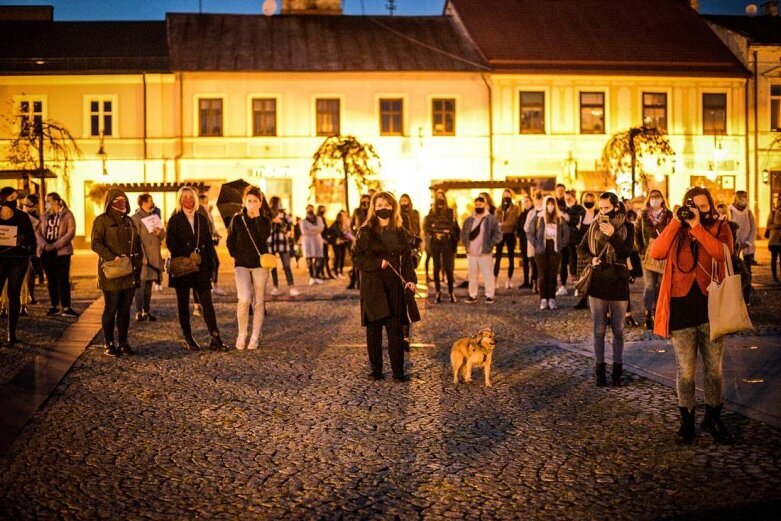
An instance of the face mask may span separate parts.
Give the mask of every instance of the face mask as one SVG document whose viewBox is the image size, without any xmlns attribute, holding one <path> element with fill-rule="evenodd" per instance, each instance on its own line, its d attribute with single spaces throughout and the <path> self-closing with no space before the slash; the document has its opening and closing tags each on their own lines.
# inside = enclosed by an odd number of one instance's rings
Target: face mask
<svg viewBox="0 0 781 521">
<path fill-rule="evenodd" d="M 410 205 L 408 204 L 400 204 L 400 206 L 401 210 L 406 211 L 409 209 Z"/>
<path fill-rule="evenodd" d="M 192 211 L 195 207 L 195 200 L 191 200 L 187 199 L 189 200 L 183 200 L 181 204 L 183 208 L 189 211 Z"/>
<path fill-rule="evenodd" d="M 512 201 L 510 197 L 505 197 L 502 199 L 504 206 L 508 206 L 510 205 Z"/>
<path fill-rule="evenodd" d="M 658 198 L 655 197 L 650 199 L 650 206 L 655 209 L 657 209 L 661 208 L 662 203 L 662 199 Z"/>
<path fill-rule="evenodd" d="M 476 207 L 475 209 L 475 213 L 479 215 L 483 213 L 484 213 L 485 209 L 484 207 Z"/>
<path fill-rule="evenodd" d="M 555 205 L 547 205 L 547 211 L 549 214 L 553 214 L 555 211 Z"/>
<path fill-rule="evenodd" d="M 369 204 L 369 202 L 367 201 L 362 201 L 360 204 L 361 208 L 365 208 L 364 209 L 368 208 Z"/>
<path fill-rule="evenodd" d="M 738 209 L 742 211 L 743 210 L 747 207 L 747 200 L 743 199 L 737 199 L 734 204 L 734 206 Z"/>
<path fill-rule="evenodd" d="M 123 213 L 126 211 L 127 205 L 126 207 L 126 202 L 124 198 L 111 202 L 111 208 L 119 212 Z"/>
<path fill-rule="evenodd" d="M 436 199 L 435 206 L 438 208 L 444 208 L 445 204 L 445 201 L 440 199 L 438 199 L 437 201 Z"/>
<path fill-rule="evenodd" d="M 314 210 L 307 210 L 307 215 L 310 216 L 314 216 Z"/>
<path fill-rule="evenodd" d="M 15 199 L 11 201 L 6 200 L 4 203 L 1 204 L 4 206 L 12 209 L 16 209 L 18 204 L 17 200 Z"/>
<path fill-rule="evenodd" d="M 390 218 L 392 215 L 392 210 L 390 209 L 385 208 L 378 210 L 375 212 L 377 216 L 381 219 L 385 220 Z"/>
<path fill-rule="evenodd" d="M 46 211 L 50 211 L 51 209 L 51 203 L 47 202 L 46 202 L 44 206 Z"/>
<path fill-rule="evenodd" d="M 584 207 L 587 209 L 591 209 L 594 207 L 595 203 L 593 202 L 584 202 Z"/>
</svg>

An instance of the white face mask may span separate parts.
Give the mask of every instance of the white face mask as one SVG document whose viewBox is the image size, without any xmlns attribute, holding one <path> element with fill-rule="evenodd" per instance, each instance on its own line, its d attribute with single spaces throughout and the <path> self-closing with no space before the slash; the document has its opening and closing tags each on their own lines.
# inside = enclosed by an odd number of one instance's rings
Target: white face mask
<svg viewBox="0 0 781 521">
<path fill-rule="evenodd" d="M 47 202 L 45 204 L 45 209 L 46 211 L 50 211 L 51 209 L 51 203 Z"/>
<path fill-rule="evenodd" d="M 555 211 L 556 207 L 553 205 L 548 205 L 547 208 L 548 213 L 553 214 Z"/>
<path fill-rule="evenodd" d="M 657 209 L 661 208 L 662 204 L 662 200 L 659 198 L 651 198 L 650 201 L 650 206 L 655 209 Z"/>
</svg>

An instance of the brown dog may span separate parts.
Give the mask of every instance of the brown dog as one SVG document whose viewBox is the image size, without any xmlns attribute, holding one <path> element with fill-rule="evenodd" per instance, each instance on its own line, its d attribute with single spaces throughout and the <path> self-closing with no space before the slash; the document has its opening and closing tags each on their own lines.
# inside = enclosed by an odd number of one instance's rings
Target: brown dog
<svg viewBox="0 0 781 521">
<path fill-rule="evenodd" d="M 489 328 L 483 328 L 473 337 L 461 338 L 454 343 L 451 350 L 451 362 L 453 373 L 453 384 L 459 384 L 459 371 L 463 377 L 464 382 L 472 382 L 471 375 L 473 367 L 484 367 L 485 385 L 491 388 L 490 377 L 492 355 L 496 342 L 495 333 Z"/>
</svg>

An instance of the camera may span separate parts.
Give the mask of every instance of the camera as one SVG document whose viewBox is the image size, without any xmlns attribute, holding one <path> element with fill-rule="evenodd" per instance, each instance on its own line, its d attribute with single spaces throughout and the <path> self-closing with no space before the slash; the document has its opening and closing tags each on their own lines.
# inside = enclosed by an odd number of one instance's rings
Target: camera
<svg viewBox="0 0 781 521">
<path fill-rule="evenodd" d="M 695 206 L 692 199 L 687 199 L 685 205 L 678 208 L 676 214 L 681 221 L 685 221 L 694 218 L 694 213 L 691 208 Z"/>
</svg>

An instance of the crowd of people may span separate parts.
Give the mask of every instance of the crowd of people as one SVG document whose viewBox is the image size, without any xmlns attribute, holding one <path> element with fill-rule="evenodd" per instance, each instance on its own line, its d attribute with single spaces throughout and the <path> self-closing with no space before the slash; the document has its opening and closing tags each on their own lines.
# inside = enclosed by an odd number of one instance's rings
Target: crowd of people
<svg viewBox="0 0 781 521">
<path fill-rule="evenodd" d="M 580 298 L 573 308 L 590 310 L 593 324 L 595 385 L 608 386 L 605 341 L 608 323 L 612 332 L 611 386 L 621 386 L 625 328 L 638 326 L 631 311 L 630 286 L 637 278 L 643 283 L 643 327 L 672 340 L 678 366 L 677 390 L 681 416 L 680 439 L 686 443 L 694 440 L 694 374 L 698 351 L 704 362 L 706 415 L 702 425 L 721 443 L 733 439 L 721 421 L 723 341 L 710 341 L 707 297 L 711 274 L 701 267 L 724 261 L 723 243 L 742 275 L 745 303 L 752 304 L 751 280 L 757 225 L 745 191 L 736 191 L 732 205 L 716 205 L 706 188 L 690 188 L 680 205 L 670 205 L 661 190 L 652 189 L 644 199 L 622 200 L 613 192 L 577 194 L 560 183 L 549 196 L 539 191 L 517 195 L 507 188 L 497 206 L 488 192 L 478 194 L 463 221 L 443 190 L 436 191 L 428 211 L 423 218 L 409 196 L 373 191 L 362 196 L 352 216 L 341 210 L 329 224 L 324 206 L 308 205 L 304 217 L 298 220 L 284 208 L 279 197 L 268 198 L 254 185 L 243 191 L 242 209 L 226 222 L 228 252 L 234 263 L 238 333 L 231 347 L 221 337 L 212 296 L 226 294 L 218 285 L 219 262 L 216 247 L 220 240 L 205 196 L 186 186 L 179 190 L 173 215 L 164 223 L 150 193 L 139 195 L 133 215 L 127 195 L 114 187 L 106 193 L 104 212 L 93 222 L 91 244 L 98 257 L 97 280 L 104 299 L 102 326 L 106 356 L 134 355 L 128 339 L 133 301 L 136 322 L 157 321 L 151 307 L 154 288 L 162 289 L 164 274 L 175 291 L 182 346 L 189 351 L 201 349 L 192 332 L 190 295 L 195 300 L 192 315 L 202 317 L 210 334 L 208 347 L 213 350 L 257 349 L 261 343 L 268 279 L 272 279 L 271 295 L 281 295 L 278 268 L 284 271 L 289 295 L 300 296 L 290 263 L 304 256 L 310 286 L 349 276 L 348 288 L 360 291 L 361 324 L 365 327 L 372 379 L 382 379 L 382 332 L 387 334 L 391 367 L 395 380 L 404 381 L 404 351 L 409 349 L 409 326 L 420 318 L 415 301 L 418 264 L 424 264 L 427 283 L 434 282 L 433 303 L 442 303 L 442 284 L 447 284 L 447 301 L 456 303 L 455 260 L 461 246 L 467 261 L 467 304 L 477 303 L 481 285 L 487 305 L 495 302 L 497 282 L 505 268 L 504 289 L 529 289 L 539 297 L 539 310 L 559 310 L 557 298 L 572 293 Z M 75 219 L 58 193 L 47 194 L 43 216 L 38 214 L 39 199 L 33 194 L 20 199 L 17 189 L 6 187 L 0 190 L 0 227 L 14 231 L 15 244 L 0 246 L 0 286 L 4 286 L 3 306 L 9 344 L 19 344 L 16 328 L 19 317 L 27 314 L 26 304 L 36 302 L 35 285 L 45 275 L 50 301 L 49 315 L 78 316 L 71 306 L 70 261 L 74 251 Z M 771 273 L 777 283 L 781 239 L 781 197 L 777 198 L 765 229 L 772 260 Z M 516 253 L 523 280 L 514 280 Z M 681 216 L 679 207 L 692 209 Z"/>
</svg>

